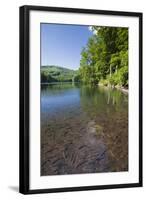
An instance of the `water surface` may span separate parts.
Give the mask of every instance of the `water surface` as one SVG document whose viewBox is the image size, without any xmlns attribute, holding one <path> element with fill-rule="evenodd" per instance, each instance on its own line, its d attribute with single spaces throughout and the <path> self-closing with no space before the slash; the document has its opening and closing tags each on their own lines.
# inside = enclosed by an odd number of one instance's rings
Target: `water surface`
<svg viewBox="0 0 146 200">
<path fill-rule="evenodd" d="M 65 84 L 58 84 L 42 85 L 41 88 L 41 175 L 77 174 L 84 173 L 112 172 L 127 171 L 128 169 L 128 96 L 120 91 L 115 89 L 109 89 L 102 87 L 94 86 L 86 86 L 84 85 L 64 83 Z"/>
</svg>

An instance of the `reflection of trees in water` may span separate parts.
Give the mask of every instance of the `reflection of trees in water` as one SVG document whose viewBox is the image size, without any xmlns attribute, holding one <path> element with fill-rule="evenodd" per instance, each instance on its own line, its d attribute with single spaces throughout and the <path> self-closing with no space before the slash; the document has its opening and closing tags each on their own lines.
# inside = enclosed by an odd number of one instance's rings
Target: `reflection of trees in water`
<svg viewBox="0 0 146 200">
<path fill-rule="evenodd" d="M 83 110 L 91 119 L 95 121 L 95 127 L 98 126 L 102 127 L 103 132 L 100 135 L 98 132 L 98 136 L 103 137 L 107 148 L 107 150 L 109 157 L 109 161 L 111 165 L 111 171 L 127 171 L 128 169 L 128 95 L 123 94 L 122 92 L 117 90 L 104 88 L 99 87 L 98 89 L 94 87 L 82 87 L 81 90 L 80 97 L 81 101 L 81 106 Z"/>
<path fill-rule="evenodd" d="M 82 86 L 80 90 L 80 96 L 82 109 L 90 115 L 91 114 L 95 115 L 97 114 L 99 115 L 104 113 L 105 114 L 111 114 L 115 112 L 127 112 L 128 108 L 128 95 L 123 94 L 122 92 L 115 89 L 106 88 L 100 87 L 84 86 Z"/>
</svg>

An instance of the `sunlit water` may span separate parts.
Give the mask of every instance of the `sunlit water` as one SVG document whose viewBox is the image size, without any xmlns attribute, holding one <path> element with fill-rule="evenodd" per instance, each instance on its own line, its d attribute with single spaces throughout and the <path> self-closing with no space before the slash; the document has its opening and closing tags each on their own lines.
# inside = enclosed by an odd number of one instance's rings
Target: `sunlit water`
<svg viewBox="0 0 146 200">
<path fill-rule="evenodd" d="M 112 172 L 127 171 L 128 169 L 128 95 L 127 95 L 120 91 L 115 89 L 114 90 L 96 86 L 88 86 L 63 83 L 65 84 L 60 84 L 42 85 L 41 88 L 41 175 L 77 174 L 82 173 Z"/>
</svg>

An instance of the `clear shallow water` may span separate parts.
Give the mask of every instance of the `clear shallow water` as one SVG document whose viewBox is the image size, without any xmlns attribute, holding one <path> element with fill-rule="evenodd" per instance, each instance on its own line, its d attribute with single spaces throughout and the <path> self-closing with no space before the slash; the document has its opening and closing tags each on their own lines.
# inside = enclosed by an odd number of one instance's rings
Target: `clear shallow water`
<svg viewBox="0 0 146 200">
<path fill-rule="evenodd" d="M 84 173 L 111 172 L 124 171 L 128 171 L 128 95 L 123 94 L 122 91 L 109 89 L 101 87 L 95 87 L 65 83 L 61 84 L 42 85 L 41 88 L 41 175 L 75 174 Z"/>
</svg>

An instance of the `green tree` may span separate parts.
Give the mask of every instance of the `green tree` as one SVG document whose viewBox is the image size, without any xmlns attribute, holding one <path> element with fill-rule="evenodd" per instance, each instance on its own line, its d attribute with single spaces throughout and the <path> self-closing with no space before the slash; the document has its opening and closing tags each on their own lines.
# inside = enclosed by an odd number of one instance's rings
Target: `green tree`
<svg viewBox="0 0 146 200">
<path fill-rule="evenodd" d="M 95 32 L 93 36 L 89 38 L 87 45 L 83 49 L 81 53 L 80 68 L 79 70 L 81 79 L 82 82 L 90 84 L 95 84 L 99 82 L 100 82 L 113 85 L 128 86 L 128 29 L 126 28 L 112 27 L 102 27 L 92 26 L 92 31 Z"/>
</svg>

